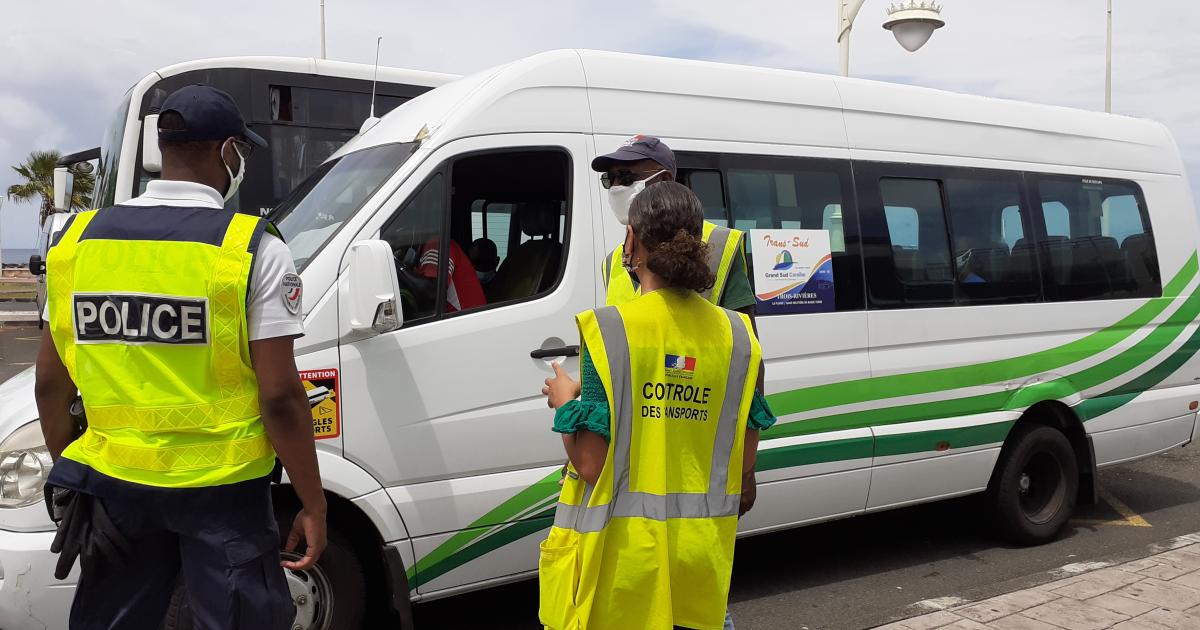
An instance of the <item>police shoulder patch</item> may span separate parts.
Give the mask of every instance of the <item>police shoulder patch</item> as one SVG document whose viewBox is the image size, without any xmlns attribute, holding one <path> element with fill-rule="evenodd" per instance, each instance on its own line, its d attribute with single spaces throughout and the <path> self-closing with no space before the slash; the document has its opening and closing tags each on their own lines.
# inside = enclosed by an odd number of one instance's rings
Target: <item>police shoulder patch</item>
<svg viewBox="0 0 1200 630">
<path fill-rule="evenodd" d="M 302 281 L 300 276 L 295 273 L 285 273 L 281 279 L 281 288 L 282 298 L 288 311 L 294 314 L 299 313 L 302 302 Z"/>
</svg>

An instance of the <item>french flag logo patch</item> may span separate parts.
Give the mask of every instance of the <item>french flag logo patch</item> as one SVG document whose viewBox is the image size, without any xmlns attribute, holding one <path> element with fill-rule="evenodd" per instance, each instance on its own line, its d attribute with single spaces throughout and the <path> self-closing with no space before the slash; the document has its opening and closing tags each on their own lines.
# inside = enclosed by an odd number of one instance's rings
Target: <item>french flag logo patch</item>
<svg viewBox="0 0 1200 630">
<path fill-rule="evenodd" d="M 692 357 L 676 355 L 665 355 L 665 369 L 677 370 L 690 373 L 695 372 L 696 362 L 696 358 Z"/>
</svg>

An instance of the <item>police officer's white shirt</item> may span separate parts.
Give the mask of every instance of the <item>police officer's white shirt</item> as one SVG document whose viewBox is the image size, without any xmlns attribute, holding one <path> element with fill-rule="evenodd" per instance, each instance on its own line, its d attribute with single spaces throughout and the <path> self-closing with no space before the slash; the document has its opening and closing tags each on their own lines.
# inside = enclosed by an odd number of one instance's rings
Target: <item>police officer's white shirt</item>
<svg viewBox="0 0 1200 630">
<path fill-rule="evenodd" d="M 278 237 L 264 233 L 254 259 L 247 308 L 249 340 L 258 340 L 303 335 L 303 308 L 294 313 L 288 307 L 283 280 L 288 274 L 296 274 L 295 264 L 289 249 Z M 211 187 L 193 182 L 156 180 L 148 183 L 145 193 L 119 205 L 136 206 L 196 207 L 219 209 L 224 207 L 222 195 Z M 49 321 L 48 311 L 43 310 L 42 319 Z"/>
</svg>

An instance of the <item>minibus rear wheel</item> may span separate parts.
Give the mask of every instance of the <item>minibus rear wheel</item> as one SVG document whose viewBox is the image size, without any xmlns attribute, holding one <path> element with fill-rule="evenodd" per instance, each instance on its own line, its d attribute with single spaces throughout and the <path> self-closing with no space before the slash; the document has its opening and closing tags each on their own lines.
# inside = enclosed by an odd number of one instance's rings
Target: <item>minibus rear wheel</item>
<svg viewBox="0 0 1200 630">
<path fill-rule="evenodd" d="M 1067 523 L 1075 506 L 1079 482 L 1079 474 L 1074 450 L 1064 434 L 1055 428 L 1036 424 L 1018 424 L 1005 442 L 989 490 L 989 497 L 998 527 L 1005 538 L 1022 545 L 1036 545 L 1052 541 Z"/>
</svg>

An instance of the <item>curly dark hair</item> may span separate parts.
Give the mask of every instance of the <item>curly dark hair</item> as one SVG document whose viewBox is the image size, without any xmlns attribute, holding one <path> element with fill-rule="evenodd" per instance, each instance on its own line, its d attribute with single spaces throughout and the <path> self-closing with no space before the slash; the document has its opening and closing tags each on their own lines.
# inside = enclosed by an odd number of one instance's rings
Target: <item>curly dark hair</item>
<svg viewBox="0 0 1200 630">
<path fill-rule="evenodd" d="M 647 268 L 662 278 L 669 286 L 701 292 L 713 286 L 715 277 L 709 266 L 709 245 L 702 240 L 703 220 L 703 206 L 697 196 L 687 187 L 675 182 L 660 182 L 647 187 L 634 198 L 631 205 L 629 219 L 635 233 L 648 252 Z"/>
</svg>

